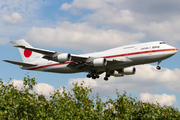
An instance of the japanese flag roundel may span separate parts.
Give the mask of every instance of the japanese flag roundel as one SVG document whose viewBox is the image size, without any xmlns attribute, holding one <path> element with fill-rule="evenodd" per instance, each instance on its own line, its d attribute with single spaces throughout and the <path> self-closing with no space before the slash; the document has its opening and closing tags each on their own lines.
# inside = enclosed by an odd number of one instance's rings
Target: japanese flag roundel
<svg viewBox="0 0 180 120">
<path fill-rule="evenodd" d="M 27 59 L 28 58 L 32 55 L 32 51 L 25 49 L 24 51 L 24 55 Z"/>
</svg>

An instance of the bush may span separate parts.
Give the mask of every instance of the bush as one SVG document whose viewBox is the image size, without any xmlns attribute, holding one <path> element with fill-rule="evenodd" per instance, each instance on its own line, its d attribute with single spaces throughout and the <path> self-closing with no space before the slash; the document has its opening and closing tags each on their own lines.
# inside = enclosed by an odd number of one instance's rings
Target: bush
<svg viewBox="0 0 180 120">
<path fill-rule="evenodd" d="M 3 81 L 0 81 L 0 119 L 59 119 L 116 119 L 125 119 L 129 120 L 140 119 L 138 120 L 145 119 L 180 119 L 180 114 L 179 110 L 171 106 L 162 106 L 151 103 L 145 103 L 134 98 L 130 96 L 127 96 L 126 92 L 121 95 L 116 91 L 117 98 L 114 100 L 109 98 L 107 101 L 103 102 L 97 94 L 96 98 L 92 98 L 88 95 L 92 92 L 92 88 L 88 87 L 84 87 L 84 81 L 79 86 L 78 83 L 73 83 L 73 88 L 71 92 L 69 91 L 67 92 L 64 87 L 63 92 L 59 90 L 54 91 L 54 93 L 50 95 L 50 98 L 46 98 L 43 94 L 40 95 L 35 92 L 32 92 L 34 84 L 36 86 L 35 78 L 31 78 L 28 76 L 24 78 L 24 86 L 19 90 L 11 83 L 4 85 Z"/>
</svg>

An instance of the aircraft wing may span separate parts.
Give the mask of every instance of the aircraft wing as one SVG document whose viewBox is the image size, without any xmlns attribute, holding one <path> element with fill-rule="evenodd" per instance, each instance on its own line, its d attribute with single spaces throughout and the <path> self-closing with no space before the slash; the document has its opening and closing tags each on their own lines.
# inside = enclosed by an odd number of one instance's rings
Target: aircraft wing
<svg viewBox="0 0 180 120">
<path fill-rule="evenodd" d="M 73 61 L 85 61 L 90 58 L 89 56 L 77 55 L 71 54 L 72 60 Z"/>
<path fill-rule="evenodd" d="M 46 59 L 50 59 L 53 57 L 57 57 L 58 54 L 62 54 L 63 53 L 47 50 L 41 49 L 32 47 L 24 46 L 25 45 L 20 45 L 16 43 L 11 41 L 10 43 L 15 47 L 19 47 L 20 48 L 29 50 L 35 52 L 40 53 L 46 55 L 42 58 Z M 81 61 L 85 62 L 88 58 L 91 58 L 88 56 L 77 55 L 71 54 L 71 60 L 74 61 Z M 57 60 L 53 60 L 53 59 L 51 60 L 55 61 Z"/>
<path fill-rule="evenodd" d="M 11 41 L 10 43 L 15 47 L 19 47 L 20 48 L 29 50 L 35 52 L 39 53 L 44 54 L 43 58 L 45 59 L 52 60 L 58 62 L 57 59 L 56 59 L 59 54 L 64 54 L 59 52 L 47 50 L 31 47 L 17 44 L 17 43 Z M 68 66 L 74 66 L 72 67 L 78 68 L 80 66 L 88 66 L 91 65 L 86 63 L 92 63 L 93 60 L 97 58 L 96 57 L 92 57 L 88 56 L 80 55 L 71 54 L 71 61 L 75 62 L 73 63 L 72 63 Z M 130 59 L 126 58 L 121 59 L 111 58 L 106 58 L 106 59 L 109 65 L 110 64 L 115 64 L 121 62 L 133 62 Z M 11 60 L 11 63 L 21 65 L 23 65 L 17 62 L 12 62 Z M 26 66 L 28 65 L 27 63 Z M 6 62 L 8 62 L 7 60 Z M 25 64 L 24 65 L 25 67 Z"/>
<path fill-rule="evenodd" d="M 11 63 L 17 65 L 30 67 L 34 66 L 38 66 L 36 64 L 32 64 L 19 62 L 16 61 L 4 60 L 3 61 Z"/>
</svg>

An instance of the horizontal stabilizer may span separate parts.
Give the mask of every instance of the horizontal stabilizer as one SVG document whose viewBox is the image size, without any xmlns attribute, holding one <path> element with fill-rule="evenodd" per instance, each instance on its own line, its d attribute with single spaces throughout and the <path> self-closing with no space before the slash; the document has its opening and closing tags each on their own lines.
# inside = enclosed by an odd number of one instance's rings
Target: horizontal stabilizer
<svg viewBox="0 0 180 120">
<path fill-rule="evenodd" d="M 20 45 L 12 41 L 10 43 L 15 47 L 17 47 L 29 50 L 35 52 L 43 54 L 54 54 L 57 52 L 53 51 L 47 50 L 31 47 L 22 45 Z"/>
<path fill-rule="evenodd" d="M 18 44 L 12 41 L 9 42 L 15 47 L 18 47 Z"/>
<path fill-rule="evenodd" d="M 32 64 L 20 62 L 13 61 L 7 60 L 3 60 L 3 61 L 11 63 L 17 65 L 29 67 L 34 66 L 38 66 L 36 64 Z"/>
</svg>

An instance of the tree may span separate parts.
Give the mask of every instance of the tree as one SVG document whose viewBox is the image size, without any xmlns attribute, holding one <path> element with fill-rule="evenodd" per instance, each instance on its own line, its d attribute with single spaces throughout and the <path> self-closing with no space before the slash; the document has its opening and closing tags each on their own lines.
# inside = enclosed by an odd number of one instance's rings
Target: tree
<svg viewBox="0 0 180 120">
<path fill-rule="evenodd" d="M 35 78 L 31 78 L 28 76 L 24 78 L 23 88 L 19 89 L 13 86 L 13 83 L 4 84 L 2 80 L 0 82 L 0 119 L 123 119 L 127 120 L 132 119 L 132 120 L 137 119 L 180 119 L 180 113 L 178 109 L 171 106 L 161 106 L 157 103 L 158 104 L 149 103 L 145 103 L 134 98 L 126 95 L 128 94 L 125 92 L 121 95 L 116 91 L 117 98 L 114 100 L 110 98 L 106 101 L 104 103 L 98 95 L 94 99 L 89 95 L 92 91 L 92 87 L 84 87 L 84 81 L 79 86 L 78 83 L 73 83 L 73 87 L 71 91 L 66 91 L 64 87 L 62 92 L 59 90 L 54 91 L 54 93 L 50 95 L 50 98 L 47 98 L 43 95 L 37 93 L 33 91 L 33 86 L 36 85 Z"/>
</svg>

